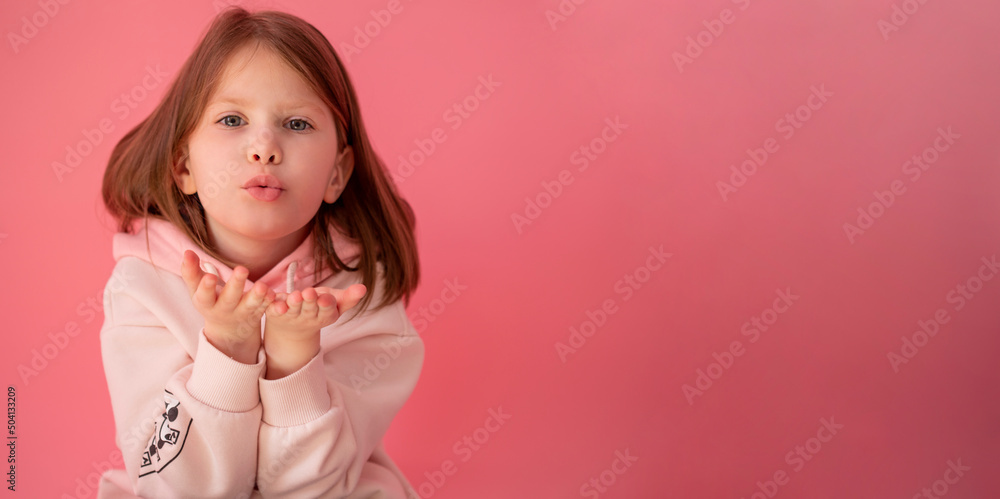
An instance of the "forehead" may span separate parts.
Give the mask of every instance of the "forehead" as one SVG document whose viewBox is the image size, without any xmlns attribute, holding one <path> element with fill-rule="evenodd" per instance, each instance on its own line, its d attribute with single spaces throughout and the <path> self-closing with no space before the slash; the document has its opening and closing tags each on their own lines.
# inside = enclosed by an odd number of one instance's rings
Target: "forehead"
<svg viewBox="0 0 1000 499">
<path fill-rule="evenodd" d="M 229 57 L 220 73 L 219 79 L 209 101 L 209 105 L 222 101 L 236 102 L 262 98 L 281 103 L 306 103 L 322 107 L 324 111 L 328 111 L 324 101 L 316 92 L 308 80 L 291 66 L 284 58 L 265 45 L 251 46 L 239 48 Z"/>
</svg>

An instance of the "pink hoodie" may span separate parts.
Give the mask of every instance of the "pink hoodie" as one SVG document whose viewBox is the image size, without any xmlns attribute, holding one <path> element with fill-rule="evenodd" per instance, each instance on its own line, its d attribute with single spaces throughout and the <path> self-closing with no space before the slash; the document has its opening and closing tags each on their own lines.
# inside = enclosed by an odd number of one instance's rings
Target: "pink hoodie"
<svg viewBox="0 0 1000 499">
<path fill-rule="evenodd" d="M 344 325 L 357 309 L 350 310 L 333 325 L 321 330 L 321 352 L 300 370 L 279 380 L 264 380 L 264 355 L 261 349 L 256 365 L 242 364 L 219 352 L 203 335 L 204 320 L 194 307 L 179 271 L 183 253 L 188 248 L 213 265 L 224 282 L 234 270 L 203 252 L 188 236 L 168 222 L 153 218 L 134 235 L 119 233 L 113 237 L 113 255 L 117 263 L 105 290 L 105 320 L 100 333 L 102 353 L 116 427 L 116 442 L 123 455 L 126 470 L 108 470 L 100 482 L 98 498 L 169 497 L 419 498 L 416 492 L 383 448 L 382 439 L 390 424 L 415 387 L 423 364 L 424 344 L 407 317 L 402 299 L 375 312 L 370 310 Z M 307 240 L 259 279 L 279 293 L 316 285 L 343 289 L 362 280 L 359 272 L 344 271 L 313 281 L 312 238 Z M 337 233 L 333 244 L 342 261 L 354 267 L 360 255 L 358 246 Z M 379 301 L 385 288 L 379 263 L 379 278 L 373 291 L 372 306 Z"/>
</svg>

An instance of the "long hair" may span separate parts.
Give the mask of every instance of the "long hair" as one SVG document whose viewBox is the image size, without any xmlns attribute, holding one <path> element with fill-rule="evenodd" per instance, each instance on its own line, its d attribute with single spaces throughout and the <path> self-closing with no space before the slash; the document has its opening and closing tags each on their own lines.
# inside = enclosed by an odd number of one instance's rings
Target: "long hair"
<svg viewBox="0 0 1000 499">
<path fill-rule="evenodd" d="M 419 281 L 419 263 L 415 239 L 415 216 L 408 202 L 399 195 L 381 159 L 376 155 L 365 131 L 356 95 L 342 62 L 325 36 L 311 24 L 293 15 L 274 11 L 249 12 L 236 6 L 219 13 L 155 110 L 121 139 L 112 151 L 102 185 L 103 202 L 118 222 L 118 231 L 132 233 L 135 220 L 155 217 L 169 221 L 182 230 L 207 253 L 230 266 L 236 265 L 219 254 L 209 238 L 204 210 L 198 195 L 185 195 L 175 183 L 171 166 L 182 157 L 185 143 L 194 130 L 232 54 L 245 45 L 255 43 L 274 51 L 307 81 L 332 110 L 337 125 L 338 143 L 352 146 L 355 161 L 353 172 L 336 203 L 322 203 L 312 222 L 316 279 L 325 267 L 334 272 L 361 270 L 367 293 L 358 306 L 357 316 L 367 309 L 375 290 L 377 261 L 383 262 L 385 288 L 382 302 L 375 304 L 374 311 L 403 297 L 406 305 Z M 330 235 L 333 229 L 360 243 L 361 253 L 357 267 L 348 267 L 335 252 Z"/>
</svg>

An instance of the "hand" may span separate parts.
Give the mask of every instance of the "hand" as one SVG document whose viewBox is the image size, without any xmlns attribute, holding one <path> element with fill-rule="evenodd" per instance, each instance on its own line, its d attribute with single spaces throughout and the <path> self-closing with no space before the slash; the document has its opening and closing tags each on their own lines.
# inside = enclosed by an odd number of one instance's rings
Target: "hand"
<svg viewBox="0 0 1000 499">
<path fill-rule="evenodd" d="M 354 307 L 366 295 L 366 287 L 361 284 L 355 284 L 344 290 L 325 287 L 308 288 L 301 291 L 295 291 L 289 295 L 279 292 L 266 311 L 265 338 L 268 330 L 281 331 L 281 335 L 295 337 L 308 335 L 336 322 L 342 313 Z"/>
<path fill-rule="evenodd" d="M 326 287 L 309 288 L 286 295 L 282 293 L 277 294 L 273 303 L 267 308 L 264 332 L 264 344 L 268 368 L 265 377 L 269 379 L 277 379 L 296 371 L 307 363 L 318 353 L 320 342 L 320 329 L 335 323 L 343 313 L 357 305 L 367 292 L 363 284 L 355 284 L 343 290 Z"/>
<path fill-rule="evenodd" d="M 242 363 L 255 364 L 261 343 L 260 328 L 261 318 L 275 298 L 275 293 L 262 282 L 256 283 L 252 289 L 245 293 L 243 291 L 249 272 L 244 266 L 237 266 L 234 270 L 232 278 L 217 292 L 218 278 L 214 275 L 201 270 L 199 257 L 192 251 L 186 249 L 182 263 L 182 278 L 188 287 L 193 304 L 205 319 L 205 334 L 210 343 L 224 353 Z"/>
</svg>

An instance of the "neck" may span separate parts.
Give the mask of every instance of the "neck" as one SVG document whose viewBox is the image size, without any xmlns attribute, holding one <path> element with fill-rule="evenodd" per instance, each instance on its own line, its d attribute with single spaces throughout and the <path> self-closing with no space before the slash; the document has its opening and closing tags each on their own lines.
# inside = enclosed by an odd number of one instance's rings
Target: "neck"
<svg viewBox="0 0 1000 499">
<path fill-rule="evenodd" d="M 246 267 L 249 271 L 248 281 L 256 281 L 291 253 L 309 236 L 312 227 L 308 224 L 299 230 L 274 240 L 256 240 L 221 231 L 214 231 L 209 226 L 209 233 L 213 243 L 220 255 L 236 264 Z"/>
</svg>

